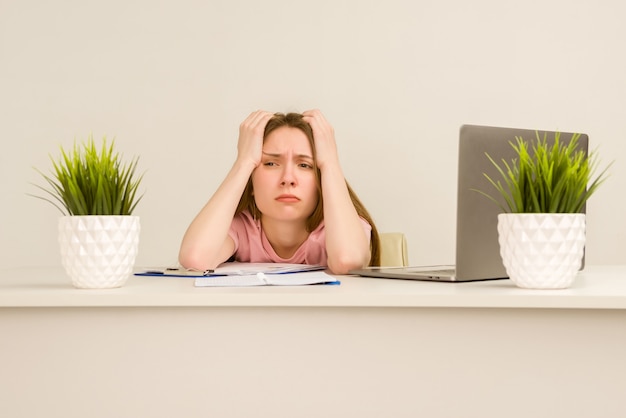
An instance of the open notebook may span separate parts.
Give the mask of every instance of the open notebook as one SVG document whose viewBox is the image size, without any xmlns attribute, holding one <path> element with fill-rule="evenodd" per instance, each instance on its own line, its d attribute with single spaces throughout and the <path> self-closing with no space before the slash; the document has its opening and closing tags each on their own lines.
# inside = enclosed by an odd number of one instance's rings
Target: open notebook
<svg viewBox="0 0 626 418">
<path fill-rule="evenodd" d="M 255 274 L 219 276 L 196 278 L 194 283 L 196 287 L 234 287 L 257 286 L 296 286 L 322 284 L 341 284 L 336 278 L 322 271 L 311 271 L 309 272 L 272 274 L 260 272 Z"/>
</svg>

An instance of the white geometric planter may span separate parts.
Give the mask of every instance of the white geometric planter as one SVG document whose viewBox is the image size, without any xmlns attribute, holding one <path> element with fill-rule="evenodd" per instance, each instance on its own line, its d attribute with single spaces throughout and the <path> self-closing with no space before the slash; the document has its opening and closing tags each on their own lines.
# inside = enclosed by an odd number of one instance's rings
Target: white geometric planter
<svg viewBox="0 0 626 418">
<path fill-rule="evenodd" d="M 138 216 L 109 216 L 90 215 L 86 216 L 64 216 L 59 219 L 58 228 L 58 234 L 62 263 L 74 286 L 78 288 L 93 289 L 113 288 L 123 286 L 132 272 L 138 250 L 140 223 Z"/>
<path fill-rule="evenodd" d="M 516 285 L 523 288 L 540 289 L 560 289 L 569 287 L 580 269 L 585 245 L 585 214 L 516 214 L 504 213 L 498 215 L 498 232 L 499 236 L 500 252 L 507 274 Z"/>
</svg>

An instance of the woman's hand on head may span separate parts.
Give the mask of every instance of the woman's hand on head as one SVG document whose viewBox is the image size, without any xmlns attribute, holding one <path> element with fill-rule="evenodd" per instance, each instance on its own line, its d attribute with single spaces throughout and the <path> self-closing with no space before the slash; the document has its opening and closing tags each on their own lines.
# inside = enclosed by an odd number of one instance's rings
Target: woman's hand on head
<svg viewBox="0 0 626 418">
<path fill-rule="evenodd" d="M 239 128 L 238 151 L 238 160 L 242 162 L 250 162 L 256 168 L 260 164 L 262 153 L 264 131 L 268 122 L 274 115 L 273 113 L 261 110 L 253 112 L 241 123 Z"/>
<path fill-rule="evenodd" d="M 327 162 L 338 162 L 337 148 L 335 138 L 334 129 L 324 116 L 320 110 L 314 109 L 303 112 L 303 119 L 312 127 L 316 149 L 316 153 L 317 165 L 321 170 Z"/>
</svg>

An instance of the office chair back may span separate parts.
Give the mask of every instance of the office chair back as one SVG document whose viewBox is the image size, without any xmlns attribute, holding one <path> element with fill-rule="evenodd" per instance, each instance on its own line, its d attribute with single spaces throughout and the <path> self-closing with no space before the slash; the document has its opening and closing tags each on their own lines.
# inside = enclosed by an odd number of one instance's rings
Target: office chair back
<svg viewBox="0 0 626 418">
<path fill-rule="evenodd" d="M 406 236 L 402 233 L 379 233 L 380 242 L 381 262 L 381 266 L 386 267 L 405 266 L 409 266 L 408 257 Z"/>
</svg>

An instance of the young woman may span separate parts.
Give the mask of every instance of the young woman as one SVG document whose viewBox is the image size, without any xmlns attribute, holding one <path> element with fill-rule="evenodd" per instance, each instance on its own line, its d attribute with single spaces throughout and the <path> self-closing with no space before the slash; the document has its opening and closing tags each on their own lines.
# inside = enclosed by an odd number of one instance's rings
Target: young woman
<svg viewBox="0 0 626 418">
<path fill-rule="evenodd" d="M 318 109 L 301 113 L 275 114 L 264 111 L 252 112 L 239 127 L 238 154 L 234 164 L 218 189 L 188 227 L 180 247 L 179 260 L 184 267 L 202 270 L 214 268 L 224 261 L 298 263 L 326 265 L 334 274 L 346 274 L 349 270 L 367 265 L 378 265 L 380 261 L 378 232 L 369 214 L 345 180 L 339 162 L 333 129 Z"/>
</svg>

